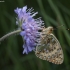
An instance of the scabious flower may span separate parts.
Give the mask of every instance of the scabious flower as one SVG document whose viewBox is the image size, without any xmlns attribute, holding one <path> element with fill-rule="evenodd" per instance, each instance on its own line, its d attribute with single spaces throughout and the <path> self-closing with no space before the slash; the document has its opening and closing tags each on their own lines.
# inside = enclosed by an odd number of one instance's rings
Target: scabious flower
<svg viewBox="0 0 70 70">
<path fill-rule="evenodd" d="M 16 24 L 17 24 L 20 29 L 21 27 L 22 32 L 21 30 L 20 34 L 22 37 L 24 41 L 23 48 L 24 48 L 23 53 L 24 55 L 24 53 L 28 54 L 29 51 L 30 53 L 33 49 L 34 51 L 34 49 L 39 41 L 40 33 L 39 29 L 40 31 L 42 29 L 44 24 L 42 20 L 41 19 L 41 18 L 34 19 L 33 17 L 37 14 L 39 13 L 37 12 L 33 12 L 33 8 L 31 8 L 27 10 L 27 6 L 22 7 L 24 8 L 19 8 L 15 9 L 15 13 L 17 14 L 17 19 Z"/>
</svg>

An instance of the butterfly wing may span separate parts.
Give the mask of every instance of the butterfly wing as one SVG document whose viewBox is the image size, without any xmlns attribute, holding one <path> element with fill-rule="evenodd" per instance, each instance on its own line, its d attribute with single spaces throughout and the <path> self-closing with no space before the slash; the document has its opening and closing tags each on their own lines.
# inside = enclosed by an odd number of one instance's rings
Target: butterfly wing
<svg viewBox="0 0 70 70">
<path fill-rule="evenodd" d="M 41 59 L 46 60 L 55 64 L 61 64 L 62 63 L 64 59 L 63 56 L 63 52 L 60 44 L 56 37 L 52 34 L 48 35 L 47 35 L 44 37 L 43 38 L 41 41 L 40 46 L 39 44 L 36 48 L 35 55 Z"/>
</svg>

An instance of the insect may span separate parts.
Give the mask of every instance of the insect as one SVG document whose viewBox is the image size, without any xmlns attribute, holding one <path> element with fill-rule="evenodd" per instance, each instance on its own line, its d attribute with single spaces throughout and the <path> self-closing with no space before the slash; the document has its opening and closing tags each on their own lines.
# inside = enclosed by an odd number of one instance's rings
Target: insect
<svg viewBox="0 0 70 70">
<path fill-rule="evenodd" d="M 43 29 L 42 32 L 41 36 L 40 41 L 36 47 L 35 51 L 35 55 L 39 58 L 43 60 L 46 60 L 55 64 L 59 64 L 63 63 L 64 57 L 63 56 L 63 52 L 60 44 L 58 40 L 52 33 L 53 29 L 54 31 L 53 27 L 49 26 L 49 27 Z"/>
</svg>

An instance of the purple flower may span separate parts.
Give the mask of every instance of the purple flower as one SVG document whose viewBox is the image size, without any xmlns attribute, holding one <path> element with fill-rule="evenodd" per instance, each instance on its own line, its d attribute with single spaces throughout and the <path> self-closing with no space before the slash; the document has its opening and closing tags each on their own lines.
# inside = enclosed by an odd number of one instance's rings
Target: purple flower
<svg viewBox="0 0 70 70">
<path fill-rule="evenodd" d="M 28 54 L 29 51 L 30 53 L 33 49 L 34 51 L 34 49 L 39 41 L 38 42 L 40 35 L 40 31 L 38 31 L 42 29 L 44 24 L 42 20 L 41 19 L 41 18 L 34 19 L 33 17 L 37 14 L 38 14 L 38 12 L 34 12 L 36 13 L 32 12 L 33 10 L 33 8 L 31 8 L 27 10 L 27 6 L 22 7 L 24 8 L 19 8 L 15 9 L 15 13 L 18 15 L 16 23 L 19 27 L 20 28 L 23 30 L 20 32 L 20 34 L 22 37 L 24 41 L 23 49 L 24 47 L 23 55 L 24 53 Z"/>
</svg>

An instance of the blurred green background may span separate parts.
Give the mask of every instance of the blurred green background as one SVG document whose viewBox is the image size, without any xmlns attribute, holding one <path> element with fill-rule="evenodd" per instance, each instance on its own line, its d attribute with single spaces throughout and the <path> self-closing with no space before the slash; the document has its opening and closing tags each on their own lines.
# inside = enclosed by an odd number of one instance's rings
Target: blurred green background
<svg viewBox="0 0 70 70">
<path fill-rule="evenodd" d="M 35 56 L 34 52 L 30 52 L 28 55 L 24 54 L 22 54 L 23 48 L 22 49 L 23 42 L 22 37 L 19 35 L 15 35 L 11 36 L 4 40 L 5 41 L 0 42 L 0 70 L 70 70 L 70 31 L 69 31 L 65 29 L 70 28 L 70 0 L 3 0 L 6 2 L 0 2 L 0 37 L 1 37 L 6 34 L 12 31 L 17 29 L 17 27 L 15 23 L 16 21 L 16 15 L 14 11 L 17 7 L 22 7 L 26 5 L 28 6 L 28 8 L 34 7 L 34 11 L 38 11 L 39 13 L 36 17 L 36 18 L 40 16 L 41 16 L 43 21 L 45 22 L 45 26 L 47 27 L 49 26 L 53 26 L 55 28 L 59 26 L 64 24 L 64 26 L 59 28 L 55 31 L 53 32 L 58 39 L 62 47 L 64 54 L 64 62 L 60 65 L 56 65 L 40 59 Z"/>
</svg>

